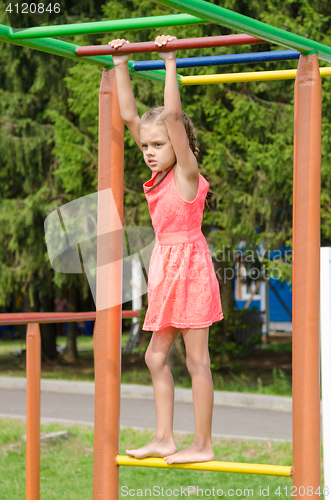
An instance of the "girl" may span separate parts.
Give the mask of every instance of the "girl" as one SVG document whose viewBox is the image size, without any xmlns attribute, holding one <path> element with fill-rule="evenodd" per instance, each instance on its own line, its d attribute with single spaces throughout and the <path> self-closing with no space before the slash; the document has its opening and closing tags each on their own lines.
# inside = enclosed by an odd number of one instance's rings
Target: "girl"
<svg viewBox="0 0 331 500">
<path fill-rule="evenodd" d="M 145 162 L 152 172 L 152 177 L 143 186 L 156 236 L 156 242 L 150 260 L 148 282 L 148 305 L 143 330 L 154 331 L 145 355 L 145 361 L 151 373 L 155 400 L 157 427 L 154 439 L 141 448 L 125 450 L 127 454 L 137 458 L 152 457 L 164 457 L 167 464 L 210 461 L 214 459 L 211 437 L 213 402 L 213 388 L 208 347 L 209 326 L 223 317 L 218 284 L 207 243 L 201 231 L 201 226 L 204 204 L 209 184 L 199 172 L 196 158 L 198 150 L 192 123 L 182 110 L 177 78 L 175 51 L 157 53 L 165 61 L 166 75 L 164 98 L 164 107 L 153 108 L 139 118 L 130 82 L 130 78 L 127 64 L 132 54 L 113 56 L 121 116 L 143 154 Z M 173 434 L 174 383 L 167 360 L 169 352 L 181 331 L 183 336 L 186 352 L 186 364 L 192 379 L 193 400 L 195 423 L 195 435 L 193 445 L 177 452 Z M 156 37 L 155 43 L 159 48 L 175 38 L 168 35 Z M 108 42 L 114 49 L 128 42 L 122 38 Z"/>
</svg>

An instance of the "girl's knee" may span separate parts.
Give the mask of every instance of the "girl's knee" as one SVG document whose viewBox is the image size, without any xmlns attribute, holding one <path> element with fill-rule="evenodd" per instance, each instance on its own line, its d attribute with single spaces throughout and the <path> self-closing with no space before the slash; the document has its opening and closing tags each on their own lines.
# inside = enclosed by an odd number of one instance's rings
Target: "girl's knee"
<svg viewBox="0 0 331 500">
<path fill-rule="evenodd" d="M 153 356 L 152 352 L 151 352 L 149 347 L 148 347 L 145 353 L 145 362 L 149 369 L 151 367 L 149 366 L 153 364 Z"/>
<path fill-rule="evenodd" d="M 163 353 L 153 353 L 153 351 L 149 348 L 148 347 L 145 353 L 145 362 L 150 371 L 157 370 L 161 369 L 166 363 L 166 358 L 161 354 Z"/>
<path fill-rule="evenodd" d="M 189 372 L 191 376 L 200 373 L 210 372 L 210 360 L 209 356 L 202 359 L 196 359 L 189 356 L 187 356 L 186 359 L 186 365 Z"/>
</svg>

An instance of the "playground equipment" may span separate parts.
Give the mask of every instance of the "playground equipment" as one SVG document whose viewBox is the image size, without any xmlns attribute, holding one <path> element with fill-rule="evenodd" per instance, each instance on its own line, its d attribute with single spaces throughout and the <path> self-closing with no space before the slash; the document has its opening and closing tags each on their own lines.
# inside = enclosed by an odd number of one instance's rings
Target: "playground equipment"
<svg viewBox="0 0 331 500">
<path fill-rule="evenodd" d="M 323 441 L 324 445 L 323 449 L 324 467 L 324 482 L 327 486 L 331 484 L 331 428 L 329 424 L 331 420 L 331 366 L 330 362 L 331 352 L 331 335 L 330 337 L 331 326 L 331 247 L 323 247 L 320 252 L 321 262 L 321 286 L 320 290 L 321 304 L 321 365 L 322 397 L 323 421 Z"/>
<path fill-rule="evenodd" d="M 167 51 L 174 50 L 194 49 L 212 47 L 217 47 L 235 45 L 243 45 L 247 44 L 266 43 L 262 40 L 248 35 L 226 35 L 224 36 L 218 36 L 201 38 L 181 39 L 176 39 L 167 43 Z M 91 46 L 79 47 L 77 50 L 77 55 L 82 56 L 114 54 L 136 53 L 147 52 L 157 52 L 158 48 L 154 42 L 141 42 L 139 43 L 130 43 L 130 45 L 125 45 L 119 48 L 112 48 L 108 45 L 100 46 Z"/>
<path fill-rule="evenodd" d="M 254 53 L 216 56 L 182 58 L 176 59 L 177 68 L 193 67 L 217 65 L 222 65 L 240 63 L 245 63 L 261 62 L 281 60 L 298 59 L 300 55 L 300 53 L 296 51 L 286 50 L 284 51 L 274 51 Z M 143 71 L 157 69 L 165 69 L 165 65 L 163 60 L 159 60 L 155 61 L 143 61 L 133 62 L 133 67 L 135 71 Z"/>
<path fill-rule="evenodd" d="M 294 135 L 293 263 L 293 467 L 253 464 L 230 464 L 222 462 L 209 462 L 198 464 L 167 464 L 161 459 L 134 459 L 118 455 L 119 435 L 121 328 L 122 311 L 120 306 L 106 307 L 110 294 L 121 302 L 122 280 L 122 263 L 120 259 L 101 270 L 97 265 L 97 310 L 94 336 L 95 348 L 95 420 L 93 500 L 117 499 L 119 486 L 119 466 L 159 467 L 192 470 L 210 470 L 292 476 L 294 486 L 302 499 L 320 498 L 320 405 L 319 364 L 319 309 L 320 185 L 321 141 L 321 74 L 330 72 L 330 68 L 319 69 L 318 59 L 331 63 L 331 49 L 310 39 L 289 33 L 201 0 L 161 0 L 165 4 L 187 13 L 176 16 L 164 16 L 164 24 L 161 17 L 76 25 L 33 28 L 16 32 L 5 26 L 0 26 L 0 40 L 76 59 L 82 58 L 86 61 L 104 66 L 99 95 L 99 191 L 111 188 L 121 222 L 123 223 L 124 127 L 119 110 L 114 73 L 112 60 L 109 54 L 124 52 L 127 48 L 113 49 L 108 46 L 82 47 L 45 37 L 52 35 L 66 35 L 80 33 L 96 33 L 153 27 L 212 22 L 243 32 L 252 38 L 259 37 L 258 43 L 266 42 L 278 44 L 301 53 L 297 70 L 288 70 L 292 73 L 277 72 L 277 78 L 295 78 Z M 31 407 L 28 402 L 27 460 L 27 500 L 39 499 L 39 463 L 36 457 L 39 447 L 39 421 L 31 419 Z M 32 378 L 28 396 L 34 411 L 38 415 L 40 384 L 38 370 L 31 374 L 32 364 L 28 361 L 27 378 Z M 39 317 L 34 316 L 33 325 L 29 326 L 27 343 L 28 359 L 40 360 L 37 344 Z M 108 230 L 116 239 L 117 250 L 121 256 L 123 242 L 115 228 L 113 219 L 104 217 L 98 218 L 98 229 Z M 136 71 L 134 62 L 129 61 L 129 71 L 145 78 L 164 82 L 165 74 L 163 70 Z M 199 80 L 197 76 L 185 77 L 179 76 L 180 85 L 221 82 L 222 75 L 209 75 Z M 272 80 L 272 72 L 246 73 L 247 80 L 241 80 L 239 74 L 224 81 L 256 81 L 260 78 Z M 181 40 L 169 42 L 167 49 L 194 47 L 188 42 L 180 47 Z M 102 254 L 98 247 L 97 263 L 101 262 Z M 146 45 L 142 44 L 137 50 L 144 53 Z M 165 50 L 152 44 L 154 51 Z M 131 44 L 127 51 L 132 52 L 135 44 Z M 11 324 L 6 314 L 5 324 Z M 79 319 L 87 318 L 80 313 Z"/>
</svg>

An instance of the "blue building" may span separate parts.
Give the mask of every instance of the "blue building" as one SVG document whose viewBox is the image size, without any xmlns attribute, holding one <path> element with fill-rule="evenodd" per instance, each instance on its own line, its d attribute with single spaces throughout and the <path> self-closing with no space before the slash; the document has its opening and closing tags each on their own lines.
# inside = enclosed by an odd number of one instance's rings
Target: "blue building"
<svg viewBox="0 0 331 500">
<path fill-rule="evenodd" d="M 245 264 L 239 260 L 239 262 L 236 266 L 235 291 L 235 303 L 238 309 L 243 308 L 248 301 L 251 300 L 248 308 L 256 308 L 262 311 L 266 311 L 269 318 L 268 333 L 277 332 L 283 332 L 292 333 L 292 287 L 285 281 L 275 278 L 271 278 L 262 281 L 256 290 L 256 283 L 251 281 L 248 283 L 245 279 Z M 278 257 L 285 257 L 291 252 L 289 248 L 281 247 L 279 250 L 271 252 L 267 259 L 273 260 Z M 242 249 L 238 249 L 244 255 L 245 251 Z M 261 254 L 264 254 L 263 247 Z M 267 331 L 265 326 L 264 331 Z"/>
</svg>

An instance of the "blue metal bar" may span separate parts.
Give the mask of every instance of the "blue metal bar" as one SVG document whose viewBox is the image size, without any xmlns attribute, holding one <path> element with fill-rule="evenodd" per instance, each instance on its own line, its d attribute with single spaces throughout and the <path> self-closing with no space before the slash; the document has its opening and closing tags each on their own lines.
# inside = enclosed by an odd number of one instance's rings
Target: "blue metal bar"
<svg viewBox="0 0 331 500">
<path fill-rule="evenodd" d="M 207 66 L 241 63 L 247 63 L 271 61 L 283 60 L 298 59 L 300 55 L 300 52 L 293 50 L 281 50 L 279 51 L 272 51 L 224 55 L 201 57 L 180 58 L 176 60 L 177 68 Z M 135 71 L 142 71 L 160 69 L 165 69 L 165 65 L 163 60 L 159 59 L 160 60 L 140 61 L 133 62 L 133 67 Z"/>
</svg>

